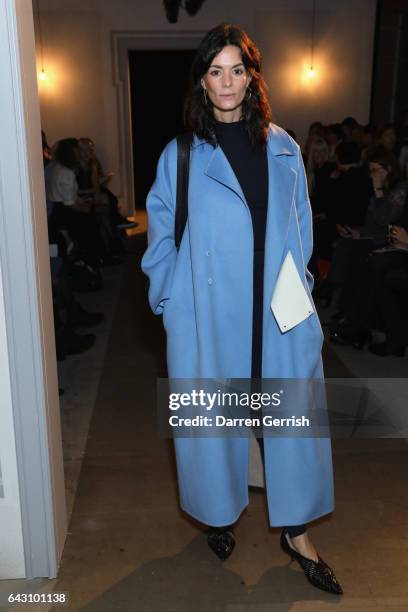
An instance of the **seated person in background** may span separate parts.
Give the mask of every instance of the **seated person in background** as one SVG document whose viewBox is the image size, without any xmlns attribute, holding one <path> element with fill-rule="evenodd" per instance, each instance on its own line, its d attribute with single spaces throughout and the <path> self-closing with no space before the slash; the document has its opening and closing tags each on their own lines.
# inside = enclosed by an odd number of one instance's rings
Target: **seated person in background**
<svg viewBox="0 0 408 612">
<path fill-rule="evenodd" d="M 53 253 L 50 259 L 51 281 L 54 315 L 54 328 L 56 343 L 57 360 L 64 360 L 67 354 L 77 354 L 89 349 L 95 342 L 94 334 L 79 335 L 74 332 L 77 327 L 90 327 L 103 321 L 105 315 L 100 312 L 87 312 L 75 298 L 71 289 L 67 272 L 63 257 Z M 48 145 L 45 133 L 42 130 L 43 163 L 46 168 L 52 160 L 51 150 Z M 58 230 L 55 230 L 55 237 L 58 245 Z"/>
<path fill-rule="evenodd" d="M 328 161 L 329 149 L 328 145 L 324 139 L 320 138 L 313 142 L 310 148 L 310 152 L 306 168 L 309 195 L 311 198 L 311 203 L 314 217 L 320 213 L 324 213 L 329 195 L 328 183 L 330 182 L 330 176 L 335 169 L 336 164 Z"/>
<path fill-rule="evenodd" d="M 130 229 L 138 226 L 138 223 L 127 219 L 120 214 L 119 203 L 117 198 L 107 187 L 113 176 L 113 172 L 104 173 L 102 166 L 96 155 L 94 142 L 89 137 L 79 139 L 79 143 L 81 154 L 81 165 L 78 172 L 77 177 L 78 182 L 81 190 L 83 183 L 91 188 L 93 187 L 97 194 L 97 200 L 108 203 L 110 211 L 110 215 L 109 219 L 112 230 L 119 229 Z"/>
<path fill-rule="evenodd" d="M 355 143 L 355 145 L 356 143 L 362 152 L 362 149 L 363 151 L 365 134 L 364 129 L 360 124 L 356 124 L 352 129 L 351 132 L 350 141 Z"/>
<path fill-rule="evenodd" d="M 388 123 L 379 131 L 378 143 L 383 145 L 387 150 L 398 158 L 398 154 L 399 152 L 397 144 L 397 135 L 395 125 L 392 123 Z"/>
<path fill-rule="evenodd" d="M 111 227 L 110 215 L 111 217 L 109 199 L 101 188 L 99 171 L 97 161 L 94 155 L 93 147 L 90 144 L 90 140 L 86 138 L 82 138 L 78 140 L 79 162 L 76 171 L 76 177 L 78 185 L 78 193 L 80 197 L 87 198 L 92 202 L 95 213 L 95 217 L 98 223 L 100 233 L 104 243 L 107 252 L 105 260 L 105 264 L 119 264 L 123 262 L 119 255 L 115 250 L 114 245 L 114 232 L 116 228 Z"/>
<path fill-rule="evenodd" d="M 317 191 L 311 193 L 312 209 L 320 209 L 315 218 L 313 254 L 309 268 L 311 272 L 315 273 L 318 258 L 332 260 L 333 247 L 340 236 L 351 230 L 346 228 L 357 227 L 363 224 L 368 206 L 370 194 L 370 182 L 365 169 L 359 166 L 361 153 L 357 144 L 350 142 L 342 142 L 337 148 L 337 165 L 331 173 L 325 167 L 326 176 L 321 181 Z M 329 281 L 324 281 L 320 286 L 316 286 L 314 297 L 329 300 L 331 289 Z"/>
<path fill-rule="evenodd" d="M 369 248 L 358 257 L 354 256 L 342 291 L 340 304 L 343 317 L 331 332 L 331 340 L 339 344 L 353 344 L 357 348 L 363 348 L 365 344 L 371 340 L 371 328 L 375 326 L 378 319 L 379 308 L 384 292 L 384 279 L 391 270 L 406 265 L 408 253 L 403 244 L 406 230 L 408 230 L 408 181 L 403 181 L 398 184 L 398 193 L 405 195 L 401 207 L 399 197 L 394 208 L 390 199 L 390 219 L 393 224 L 390 228 L 388 246 L 378 249 L 372 247 L 378 245 L 371 239 L 367 242 Z M 377 200 L 386 199 L 383 195 Z M 394 195 L 397 190 L 395 186 Z"/>
<path fill-rule="evenodd" d="M 362 150 L 362 164 L 366 164 L 366 154 L 369 149 L 373 146 L 375 142 L 376 128 L 372 124 L 368 124 L 363 127 Z"/>
<path fill-rule="evenodd" d="M 354 127 L 358 125 L 358 124 L 357 120 L 353 117 L 349 116 L 345 118 L 344 118 L 342 122 L 341 121 L 341 126 L 343 134 L 343 141 L 346 142 L 350 142 L 352 139 L 352 134 Z"/>
<path fill-rule="evenodd" d="M 367 151 L 366 158 L 374 192 L 370 199 L 364 226 L 360 228 L 358 235 L 362 237 L 371 237 L 374 241 L 375 246 L 380 246 L 388 241 L 388 225 L 402 217 L 405 207 L 405 202 L 408 185 L 407 179 L 400 180 L 400 173 L 395 157 L 381 145 L 375 145 Z"/>
<path fill-rule="evenodd" d="M 340 124 L 336 123 L 337 124 L 331 124 L 327 127 L 326 132 L 326 138 L 329 148 L 328 161 L 336 163 L 337 160 L 336 153 L 337 146 L 342 142 L 343 138 L 343 131 Z"/>
<path fill-rule="evenodd" d="M 85 311 L 80 304 L 76 301 L 70 288 L 66 269 L 61 258 L 54 256 L 51 260 L 51 273 L 55 339 L 56 345 L 56 355 L 58 361 L 64 360 L 68 354 L 79 354 L 91 348 L 95 342 L 96 338 L 94 334 L 84 334 L 78 335 L 75 330 L 78 327 L 89 327 L 97 324 L 102 321 L 104 317 L 103 313 L 93 313 Z"/>
<path fill-rule="evenodd" d="M 43 161 L 44 166 L 45 168 L 52 159 L 52 154 L 51 149 L 48 144 L 45 132 L 41 130 L 42 141 Z"/>
<path fill-rule="evenodd" d="M 379 312 L 386 337 L 383 342 L 369 345 L 369 350 L 373 353 L 379 356 L 386 356 L 391 355 L 404 356 L 408 341 L 408 231 L 403 227 L 393 226 L 390 231 L 392 244 L 406 249 L 407 251 L 399 260 L 395 262 L 395 266 L 390 269 L 385 273 L 383 281 L 383 291 L 378 304 Z"/>
<path fill-rule="evenodd" d="M 77 328 L 88 328 L 100 324 L 104 319 L 104 314 L 101 312 L 91 312 L 84 309 L 74 296 L 70 286 L 69 280 L 62 266 L 62 269 L 53 274 L 52 283 L 55 333 L 57 356 L 58 361 L 65 359 L 66 355 L 82 353 L 92 347 L 96 338 L 94 334 L 76 334 Z"/>
<path fill-rule="evenodd" d="M 332 187 L 331 199 L 330 203 L 327 207 L 327 217 L 339 225 L 343 225 L 353 227 L 357 227 L 363 225 L 368 206 L 370 193 L 370 183 L 367 174 L 366 169 L 360 167 L 361 155 L 360 147 L 356 143 L 350 142 L 343 142 L 336 148 L 337 162 L 337 169 L 330 175 L 333 180 Z"/>
<path fill-rule="evenodd" d="M 78 197 L 78 186 L 75 174 L 79 160 L 78 141 L 74 138 L 67 138 L 58 142 L 55 149 L 54 158 L 45 168 L 45 182 L 48 214 L 48 228 L 51 235 L 50 242 L 58 242 L 55 238 L 56 234 L 62 233 L 67 243 L 65 254 L 69 254 L 75 243 L 86 262 L 94 268 L 98 268 L 103 260 L 106 252 L 92 207 L 92 200 Z"/>
<path fill-rule="evenodd" d="M 309 127 L 308 133 L 305 144 L 303 152 L 303 158 L 306 167 L 308 161 L 312 144 L 317 140 L 324 139 L 325 135 L 324 125 L 319 121 L 314 121 Z"/>
</svg>

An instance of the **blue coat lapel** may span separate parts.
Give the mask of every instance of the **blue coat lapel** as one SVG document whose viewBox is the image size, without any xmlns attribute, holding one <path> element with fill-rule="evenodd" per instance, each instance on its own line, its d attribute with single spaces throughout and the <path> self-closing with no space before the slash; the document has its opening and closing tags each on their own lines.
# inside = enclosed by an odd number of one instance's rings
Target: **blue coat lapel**
<svg viewBox="0 0 408 612">
<path fill-rule="evenodd" d="M 268 166 L 268 205 L 265 250 L 265 283 L 264 288 L 265 298 L 269 304 L 272 297 L 272 291 L 282 262 L 292 205 L 295 194 L 297 172 L 289 164 L 287 158 L 298 155 L 297 147 L 286 134 L 282 135 L 282 131 L 278 131 L 272 123 L 269 129 L 267 148 Z M 205 170 L 206 175 L 224 185 L 236 193 L 243 203 L 247 206 L 246 200 L 238 180 L 221 147 L 217 146 L 211 153 L 209 161 Z M 193 148 L 207 142 L 194 135 Z"/>
<path fill-rule="evenodd" d="M 215 180 L 223 184 L 236 193 L 247 206 L 246 200 L 239 182 L 230 164 L 221 147 L 217 146 L 211 155 L 210 160 L 205 171 L 205 174 Z"/>
<path fill-rule="evenodd" d="M 297 177 L 297 172 L 277 156 L 268 153 L 269 193 L 266 234 L 265 241 L 264 286 L 264 296 L 265 300 L 264 313 L 268 307 L 272 298 L 273 290 L 282 262 L 289 228 L 290 218 L 295 192 Z"/>
</svg>

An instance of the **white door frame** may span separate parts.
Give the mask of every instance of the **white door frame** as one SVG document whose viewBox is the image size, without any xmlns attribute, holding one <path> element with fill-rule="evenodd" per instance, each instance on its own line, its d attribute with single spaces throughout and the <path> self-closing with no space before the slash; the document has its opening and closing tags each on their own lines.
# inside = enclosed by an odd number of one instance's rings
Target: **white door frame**
<svg viewBox="0 0 408 612">
<path fill-rule="evenodd" d="M 0 514 L 10 501 L 20 522 L 24 554 L 24 569 L 11 563 L 7 566 L 8 559 L 1 558 L 1 540 L 7 538 L 7 525 L 0 520 L 0 579 L 17 578 L 56 577 L 67 531 L 64 478 L 51 288 L 47 226 L 41 146 L 40 117 L 35 60 L 34 28 L 31 2 L 27 0 L 0 0 L 0 251 L 0 272 L 2 276 L 3 296 L 0 292 L 0 319 L 3 310 L 7 342 L 0 345 L 0 363 L 8 363 L 7 379 L 10 394 L 1 393 L 0 418 L 12 416 L 8 421 L 2 419 L 1 428 L 6 422 L 9 432 L 9 448 L 0 448 L 4 494 L 0 504 Z M 4 470 L 12 470 L 13 446 L 19 491 L 6 488 L 10 477 Z M 3 455 L 10 459 L 3 463 Z"/>
</svg>

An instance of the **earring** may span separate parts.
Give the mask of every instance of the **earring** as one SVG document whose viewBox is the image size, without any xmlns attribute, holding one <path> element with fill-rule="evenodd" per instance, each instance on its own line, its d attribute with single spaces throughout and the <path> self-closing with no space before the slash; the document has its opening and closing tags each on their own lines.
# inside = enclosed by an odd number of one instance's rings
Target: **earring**
<svg viewBox="0 0 408 612">
<path fill-rule="evenodd" d="M 203 87 L 203 91 L 205 103 L 206 106 L 208 106 L 207 93 L 206 88 Z"/>
<path fill-rule="evenodd" d="M 247 89 L 247 93 L 249 91 L 248 99 L 251 99 L 252 95 L 252 91 L 250 87 L 248 85 Z"/>
</svg>

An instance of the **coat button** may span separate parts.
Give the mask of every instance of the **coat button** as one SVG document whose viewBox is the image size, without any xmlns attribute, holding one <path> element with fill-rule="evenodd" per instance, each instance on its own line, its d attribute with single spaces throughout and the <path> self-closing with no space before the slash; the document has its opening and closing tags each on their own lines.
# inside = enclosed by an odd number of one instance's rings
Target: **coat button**
<svg viewBox="0 0 408 612">
<path fill-rule="evenodd" d="M 210 286 L 213 282 L 213 279 L 211 278 L 212 277 L 208 278 L 208 283 Z"/>
</svg>

